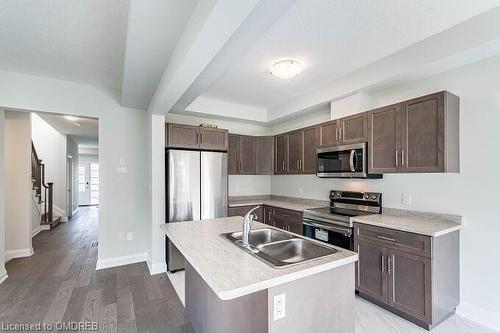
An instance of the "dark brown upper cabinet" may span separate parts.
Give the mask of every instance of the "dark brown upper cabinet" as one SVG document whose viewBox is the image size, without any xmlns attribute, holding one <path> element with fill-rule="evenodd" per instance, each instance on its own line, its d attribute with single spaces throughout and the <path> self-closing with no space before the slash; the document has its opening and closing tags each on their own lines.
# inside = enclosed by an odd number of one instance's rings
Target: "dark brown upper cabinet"
<svg viewBox="0 0 500 333">
<path fill-rule="evenodd" d="M 288 134 L 283 134 L 275 137 L 275 174 L 286 174 L 288 169 Z"/>
<path fill-rule="evenodd" d="M 228 174 L 252 175 L 257 173 L 257 160 L 256 155 L 257 145 L 257 141 L 256 137 L 251 136 L 231 134 L 229 138 L 228 163 Z"/>
<path fill-rule="evenodd" d="M 368 132 L 367 112 L 361 113 L 342 118 L 338 120 L 338 134 L 339 138 L 338 143 L 344 145 L 366 142 L 367 140 L 367 130 Z"/>
<path fill-rule="evenodd" d="M 401 171 L 398 159 L 398 150 L 401 144 L 401 106 L 396 104 L 379 108 L 368 112 L 368 172 L 373 174 L 396 173 Z"/>
<path fill-rule="evenodd" d="M 301 173 L 301 165 L 303 157 L 304 141 L 304 131 L 300 130 L 288 134 L 288 173 L 292 174 L 296 174 Z"/>
<path fill-rule="evenodd" d="M 228 155 L 228 174 L 232 175 L 237 174 L 238 174 L 239 168 L 239 136 L 234 134 L 229 134 Z"/>
<path fill-rule="evenodd" d="M 317 156 L 316 151 L 319 145 L 319 141 L 320 129 L 318 126 L 308 128 L 304 129 L 304 133 L 303 140 L 304 140 L 303 147 L 303 157 L 301 165 L 301 172 L 305 174 L 316 174 L 317 170 L 316 166 L 317 164 Z"/>
<path fill-rule="evenodd" d="M 459 98 L 447 91 L 437 93 L 417 98 L 393 105 L 369 111 L 368 118 L 369 172 L 374 173 L 428 173 L 459 172 Z"/>
<path fill-rule="evenodd" d="M 167 123 L 166 126 L 166 147 L 173 148 L 200 149 L 222 151 L 226 151 L 228 148 L 228 131 L 223 129 L 211 128 L 207 128 L 195 126 Z"/>
<path fill-rule="evenodd" d="M 257 159 L 257 174 L 262 175 L 270 175 L 274 174 L 274 137 L 268 136 L 261 137 L 256 137 L 257 143 L 257 153 L 256 151 Z"/>
<path fill-rule="evenodd" d="M 319 125 L 320 137 L 320 146 L 334 146 L 338 144 L 339 142 L 339 135 L 338 124 L 336 120 L 332 121 L 330 121 Z"/>
</svg>

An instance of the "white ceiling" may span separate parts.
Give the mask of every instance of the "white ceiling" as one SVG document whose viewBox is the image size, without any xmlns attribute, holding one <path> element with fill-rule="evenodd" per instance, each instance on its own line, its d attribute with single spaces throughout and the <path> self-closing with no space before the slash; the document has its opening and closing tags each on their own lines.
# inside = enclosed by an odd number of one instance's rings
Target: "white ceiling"
<svg viewBox="0 0 500 333">
<path fill-rule="evenodd" d="M 1 69 L 107 87 L 121 89 L 124 52 L 127 30 L 128 0 L 23 0 L 17 1 L 1 0 L 0 5 L 0 65 Z"/>
<path fill-rule="evenodd" d="M 122 89 L 122 97 L 121 101 L 124 106 L 146 109 L 170 59 L 172 54 L 198 0 L 130 0 L 129 14 Z"/>
<path fill-rule="evenodd" d="M 98 148 L 98 119 L 92 118 L 86 118 L 80 117 L 76 122 L 81 126 L 75 126 L 72 121 L 67 119 L 62 115 L 41 112 L 36 114 L 55 129 L 62 134 L 69 135 L 82 147 L 94 148 Z"/>
<path fill-rule="evenodd" d="M 500 0 L 483 0 L 479 1 L 461 0 L 429 0 L 411 1 L 389 0 L 356 1 L 350 0 L 299 0 L 272 26 L 241 60 L 234 64 L 226 74 L 201 95 L 203 97 L 267 109 L 285 102 L 291 98 L 311 92 L 341 76 L 360 68 L 475 16 L 500 4 Z M 266 72 L 274 60 L 289 57 L 300 60 L 306 68 L 302 74 L 290 80 L 283 80 L 270 76 Z"/>
</svg>

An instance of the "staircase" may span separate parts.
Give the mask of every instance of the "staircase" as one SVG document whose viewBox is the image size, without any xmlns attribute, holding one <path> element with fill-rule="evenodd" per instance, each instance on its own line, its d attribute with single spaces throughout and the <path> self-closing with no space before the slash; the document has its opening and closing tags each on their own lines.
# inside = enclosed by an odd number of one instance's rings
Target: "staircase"
<svg viewBox="0 0 500 333">
<path fill-rule="evenodd" d="M 53 183 L 51 182 L 45 183 L 45 165 L 38 157 L 33 142 L 32 143 L 31 165 L 32 169 L 32 189 L 37 205 L 41 209 L 39 210 L 41 217 L 41 226 L 49 229 L 49 230 L 57 226 L 61 222 L 62 218 L 60 216 L 53 214 Z"/>
</svg>

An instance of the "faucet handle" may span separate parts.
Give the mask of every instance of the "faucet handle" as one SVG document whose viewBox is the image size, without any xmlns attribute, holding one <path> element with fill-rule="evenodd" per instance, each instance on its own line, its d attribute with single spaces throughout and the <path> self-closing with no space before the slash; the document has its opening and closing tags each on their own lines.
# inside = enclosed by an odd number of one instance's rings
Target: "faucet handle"
<svg viewBox="0 0 500 333">
<path fill-rule="evenodd" d="M 257 215 L 255 214 L 251 214 L 255 211 L 261 207 L 262 206 L 257 206 L 253 208 L 245 214 L 244 218 L 246 219 L 244 220 L 251 219 L 251 221 L 255 220 L 257 217 Z"/>
</svg>

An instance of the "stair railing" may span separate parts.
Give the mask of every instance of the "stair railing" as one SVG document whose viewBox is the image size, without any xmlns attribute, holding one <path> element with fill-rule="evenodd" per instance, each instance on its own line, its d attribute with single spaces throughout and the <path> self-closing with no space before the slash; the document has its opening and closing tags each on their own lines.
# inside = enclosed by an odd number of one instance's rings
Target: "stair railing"
<svg viewBox="0 0 500 333">
<path fill-rule="evenodd" d="M 43 219 L 44 224 L 53 221 L 53 182 L 45 183 L 45 164 L 39 159 L 32 141 L 32 180 L 36 189 L 36 193 L 39 197 L 39 203 L 41 203 L 42 189 L 43 186 L 43 193 L 44 197 L 43 204 L 43 212 L 44 210 Z"/>
</svg>

